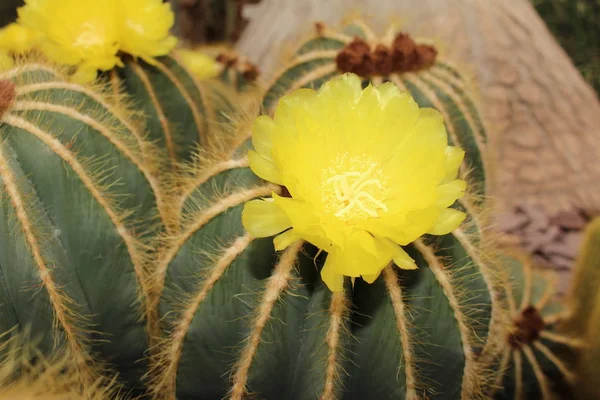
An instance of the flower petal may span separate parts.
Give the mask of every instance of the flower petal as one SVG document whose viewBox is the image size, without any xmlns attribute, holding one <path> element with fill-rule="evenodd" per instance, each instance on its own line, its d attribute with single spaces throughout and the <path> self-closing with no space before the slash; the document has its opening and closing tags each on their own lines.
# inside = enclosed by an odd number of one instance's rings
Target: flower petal
<svg viewBox="0 0 600 400">
<path fill-rule="evenodd" d="M 132 55 L 143 58 L 146 62 L 153 63 L 153 57 L 166 55 L 177 45 L 177 39 L 169 33 L 174 23 L 175 17 L 170 4 L 159 0 L 127 0 L 118 4 L 117 11 L 118 23 L 120 34 L 121 50 Z"/>
<path fill-rule="evenodd" d="M 400 268 L 406 270 L 413 270 L 418 269 L 418 267 L 414 260 L 406 252 L 401 246 L 398 246 L 398 249 L 394 255 L 393 262 Z"/>
<path fill-rule="evenodd" d="M 269 237 L 285 230 L 291 227 L 291 222 L 287 215 L 275 202 L 268 200 L 253 200 L 246 203 L 242 215 L 242 222 L 245 229 L 252 235 L 256 237 Z"/>
<path fill-rule="evenodd" d="M 254 123 L 252 130 L 252 142 L 255 150 L 264 157 L 268 159 L 272 159 L 272 154 L 271 154 L 273 143 L 272 144 L 275 125 L 273 121 L 270 117 L 264 115 L 257 118 Z"/>
<path fill-rule="evenodd" d="M 339 272 L 339 266 L 338 264 L 340 260 L 336 256 L 334 252 L 328 254 L 324 265 L 321 271 L 321 277 L 323 281 L 332 292 L 339 292 L 343 291 L 343 286 L 344 278 L 343 274 Z"/>
<path fill-rule="evenodd" d="M 437 186 L 438 197 L 439 196 L 436 202 L 437 206 L 445 208 L 451 206 L 455 201 L 463 196 L 466 189 L 466 182 L 462 180 L 456 180 Z"/>
<path fill-rule="evenodd" d="M 446 149 L 446 164 L 445 168 L 446 174 L 442 182 L 446 183 L 456 179 L 461 164 L 463 160 L 465 154 L 464 150 L 457 147 L 452 146 L 448 146 Z"/>
<path fill-rule="evenodd" d="M 195 78 L 202 80 L 214 78 L 218 76 L 223 69 L 223 65 L 218 62 L 212 57 L 208 56 L 208 55 L 196 50 L 178 49 L 176 53 L 177 58 L 188 70 Z"/>
<path fill-rule="evenodd" d="M 300 237 L 323 250 L 330 252 L 332 244 L 331 240 L 325 234 L 322 228 L 321 222 L 315 214 L 313 208 L 310 204 L 290 198 L 286 198 L 273 194 L 274 201 L 288 216 L 295 231 Z"/>
<path fill-rule="evenodd" d="M 14 66 L 14 61 L 12 57 L 7 52 L 0 50 L 0 71 L 3 71 L 9 69 Z"/>
<path fill-rule="evenodd" d="M 437 220 L 433 226 L 428 230 L 428 233 L 434 235 L 445 235 L 457 229 L 464 220 L 466 218 L 466 214 L 460 211 L 453 209 L 444 209 L 439 216 Z"/>
<path fill-rule="evenodd" d="M 336 79 L 331 80 L 322 85 L 317 95 L 322 99 L 335 104 L 340 105 L 355 104 L 361 96 L 362 90 L 362 80 L 356 75 L 347 73 Z"/>
<path fill-rule="evenodd" d="M 283 250 L 301 238 L 293 229 L 289 229 L 274 238 L 273 243 L 274 241 L 275 251 L 279 251 Z"/>
<path fill-rule="evenodd" d="M 261 178 L 273 183 L 281 185 L 284 185 L 280 172 L 276 165 L 271 161 L 270 161 L 265 158 L 260 154 L 252 150 L 248 150 L 248 156 L 249 166 L 254 173 Z"/>
<path fill-rule="evenodd" d="M 361 230 L 357 230 L 350 235 L 344 246 L 340 248 L 340 252 L 339 256 L 341 259 L 339 268 L 344 275 L 357 277 L 366 274 L 377 274 L 391 262 L 395 249 L 389 243 L 366 232 Z"/>
<path fill-rule="evenodd" d="M 363 274 L 362 277 L 364 281 L 370 284 L 371 284 L 377 280 L 381 273 L 376 273 L 378 274 Z"/>
</svg>

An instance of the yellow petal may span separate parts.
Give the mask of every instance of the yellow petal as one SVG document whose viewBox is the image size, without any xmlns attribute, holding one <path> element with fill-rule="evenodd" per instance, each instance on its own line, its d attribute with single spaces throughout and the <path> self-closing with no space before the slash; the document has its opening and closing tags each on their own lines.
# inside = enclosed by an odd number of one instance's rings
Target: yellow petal
<svg viewBox="0 0 600 400">
<path fill-rule="evenodd" d="M 441 115 L 434 109 L 419 109 L 419 119 L 411 131 L 401 143 L 395 148 L 392 156 L 388 158 L 384 166 L 386 175 L 395 182 L 393 192 L 399 195 L 410 193 L 411 204 L 420 199 L 419 193 L 428 187 L 439 184 L 446 175 L 445 167 L 446 163 L 447 134 Z"/>
<path fill-rule="evenodd" d="M 339 262 L 338 258 L 334 254 L 336 253 L 328 253 L 325 263 L 321 271 L 321 277 L 323 281 L 332 292 L 339 292 L 343 291 L 343 287 L 344 277 L 342 273 L 338 272 L 339 270 L 337 263 Z"/>
<path fill-rule="evenodd" d="M 295 242 L 301 239 L 299 235 L 293 229 L 289 229 L 281 234 L 274 238 L 274 242 L 275 250 L 280 251 L 286 248 Z"/>
<path fill-rule="evenodd" d="M 398 249 L 394 255 L 393 261 L 399 268 L 407 270 L 413 270 L 418 269 L 418 267 L 414 260 L 410 256 L 402 247 L 398 246 Z"/>
<path fill-rule="evenodd" d="M 166 55 L 177 45 L 177 39 L 169 33 L 174 23 L 175 16 L 169 3 L 165 3 L 161 0 L 128 0 L 119 2 L 116 19 L 119 31 L 120 49 L 124 52 L 141 58 L 148 62 L 152 63 L 154 57 Z"/>
<path fill-rule="evenodd" d="M 14 66 L 14 61 L 12 57 L 7 52 L 3 51 L 0 50 L 0 71 L 8 70 Z"/>
<path fill-rule="evenodd" d="M 177 58 L 188 70 L 194 77 L 201 80 L 215 78 L 221 73 L 223 66 L 213 58 L 196 50 L 182 49 L 178 49 L 176 53 Z"/>
<path fill-rule="evenodd" d="M 248 157 L 249 165 L 251 169 L 255 174 L 261 178 L 279 185 L 284 185 L 280 172 L 276 165 L 271 161 L 266 159 L 260 154 L 252 150 L 248 151 Z"/>
<path fill-rule="evenodd" d="M 376 274 L 363 274 L 362 276 L 363 280 L 370 284 L 371 284 L 376 281 L 379 276 L 380 276 L 380 273 Z"/>
<path fill-rule="evenodd" d="M 466 189 L 466 182 L 462 180 L 456 180 L 437 186 L 438 198 L 436 202 L 437 206 L 445 208 L 451 206 L 455 201 L 463 196 Z"/>
<path fill-rule="evenodd" d="M 257 118 L 254 123 L 252 131 L 252 142 L 255 150 L 265 158 L 272 159 L 273 136 L 274 134 L 275 125 L 273 121 L 270 117 L 264 115 Z"/>
<path fill-rule="evenodd" d="M 362 88 L 362 80 L 356 74 L 345 74 L 340 77 L 329 81 L 322 85 L 318 93 L 318 96 L 338 104 L 356 103 L 361 96 Z"/>
<path fill-rule="evenodd" d="M 76 71 L 71 78 L 74 82 L 82 84 L 93 82 L 96 78 L 98 74 L 98 69 L 94 67 L 82 65 Z"/>
<path fill-rule="evenodd" d="M 453 231 L 459 227 L 466 217 L 466 214 L 460 211 L 453 209 L 444 209 L 439 216 L 437 220 L 433 226 L 428 230 L 428 233 L 434 235 L 444 235 L 449 233 Z"/>
<path fill-rule="evenodd" d="M 118 7 L 116 0 L 93 1 L 71 0 L 27 0 L 24 6 L 18 9 L 19 18 L 18 23 L 40 33 L 39 47 L 49 59 L 59 64 L 77 66 L 85 64 L 84 71 L 79 71 L 79 80 L 89 80 L 92 74 L 90 70 L 94 69 L 108 70 L 115 67 L 119 62 L 118 54 L 120 42 L 117 12 L 117 8 L 128 2 L 119 2 Z"/>
<path fill-rule="evenodd" d="M 271 200 L 254 200 L 246 203 L 242 214 L 242 220 L 244 228 L 253 236 L 258 237 L 269 237 L 285 230 L 291 227 L 291 221 L 283 210 Z"/>
<path fill-rule="evenodd" d="M 11 23 L 0 30 L 0 49 L 11 52 L 15 54 L 23 54 L 33 49 L 39 39 L 39 33 L 33 29 L 17 23 Z"/>
<path fill-rule="evenodd" d="M 457 147 L 451 146 L 446 147 L 446 164 L 445 168 L 446 174 L 443 183 L 446 183 L 456 179 L 461 164 L 465 154 L 463 150 Z"/>
<path fill-rule="evenodd" d="M 290 198 L 285 198 L 274 194 L 273 198 L 275 202 L 287 215 L 291 222 L 295 232 L 302 238 L 312 244 L 326 251 L 330 250 L 332 243 L 323 230 L 320 219 L 316 215 L 313 208 L 310 204 Z"/>
<path fill-rule="evenodd" d="M 386 266 L 391 262 L 395 248 L 385 241 L 373 236 L 365 231 L 359 230 L 352 233 L 344 245 L 340 250 L 338 255 L 341 260 L 339 268 L 344 275 L 357 277 L 366 274 L 377 274 Z"/>
</svg>

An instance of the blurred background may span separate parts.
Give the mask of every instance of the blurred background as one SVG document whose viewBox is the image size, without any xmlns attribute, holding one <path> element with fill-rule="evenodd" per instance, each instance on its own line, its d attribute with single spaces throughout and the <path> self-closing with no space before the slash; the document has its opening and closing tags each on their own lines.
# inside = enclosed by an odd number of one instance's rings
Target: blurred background
<svg viewBox="0 0 600 400">
<path fill-rule="evenodd" d="M 600 0 L 531 0 L 535 8 L 583 76 L 597 92 L 600 92 Z M 16 8 L 22 4 L 24 0 L 1 0 L 0 5 L 0 24 L 2 27 L 16 18 Z M 193 10 L 193 5 L 201 2 L 194 0 L 174 0 L 175 5 L 182 5 L 189 10 Z M 210 23 L 216 27 L 211 30 L 218 31 L 218 25 L 225 26 L 222 21 L 216 19 Z M 191 35 L 199 35 L 200 29 L 196 27 L 196 31 L 187 31 Z M 252 0 L 247 3 L 257 3 L 257 0 Z M 217 17 L 225 19 L 225 14 Z M 198 7 L 195 9 L 201 11 L 203 7 Z M 218 36 L 216 31 L 213 35 Z"/>
</svg>

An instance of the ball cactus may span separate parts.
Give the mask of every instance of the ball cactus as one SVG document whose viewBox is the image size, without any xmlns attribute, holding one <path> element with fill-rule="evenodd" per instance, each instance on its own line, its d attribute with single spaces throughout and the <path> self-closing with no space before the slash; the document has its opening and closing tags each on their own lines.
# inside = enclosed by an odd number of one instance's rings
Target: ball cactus
<svg viewBox="0 0 600 400">
<path fill-rule="evenodd" d="M 533 391 L 547 397 L 551 392 L 543 373 L 559 373 L 572 380 L 565 363 L 540 338 L 566 344 L 580 343 L 541 329 L 558 320 L 546 291 L 538 295 L 528 267 L 520 279 L 521 261 L 508 270 L 506 260 L 490 255 L 485 220 L 481 217 L 489 182 L 485 127 L 463 77 L 451 64 L 438 59 L 435 49 L 392 31 L 381 42 L 359 21 L 340 34 L 319 25 L 317 36 L 301 44 L 297 53 L 257 102 L 269 116 L 283 96 L 305 87 L 320 88 L 325 82 L 345 72 L 360 73 L 365 86 L 388 81 L 409 92 L 421 107 L 435 107 L 444 118 L 451 143 L 466 150 L 461 172 L 473 192 L 450 206 L 468 217 L 463 225 L 446 235 L 427 234 L 402 247 L 418 269 L 402 270 L 389 263 L 377 278 L 344 278 L 340 290 L 331 291 L 321 276 L 327 255 L 308 241 L 290 240 L 286 249 L 278 253 L 272 239 L 253 237 L 242 224 L 242 209 L 247 202 L 276 195 L 293 198 L 294 188 L 261 180 L 251 169 L 247 149 L 268 145 L 257 138 L 252 145 L 249 123 L 228 124 L 222 133 L 209 130 L 212 122 L 225 127 L 221 118 L 239 107 L 238 83 L 225 102 L 205 95 L 207 91 L 171 56 L 144 61 L 125 58 L 124 68 L 107 72 L 97 85 L 74 84 L 59 68 L 32 61 L 0 73 L 0 182 L 3 201 L 0 210 L 0 328 L 45 333 L 39 346 L 43 354 L 67 354 L 88 385 L 94 385 L 102 369 L 113 370 L 128 390 L 159 399 L 243 399 L 252 394 L 263 399 L 355 398 L 464 399 L 485 398 L 496 385 L 508 388 L 497 396 L 513 396 Z M 523 375 L 522 358 L 529 360 L 533 374 Z M 511 280 L 516 278 L 524 287 L 512 291 Z M 435 176 L 441 181 L 448 172 L 441 168 Z M 539 363 L 531 346 L 547 360 Z M 503 374 L 511 364 L 515 375 Z"/>
</svg>

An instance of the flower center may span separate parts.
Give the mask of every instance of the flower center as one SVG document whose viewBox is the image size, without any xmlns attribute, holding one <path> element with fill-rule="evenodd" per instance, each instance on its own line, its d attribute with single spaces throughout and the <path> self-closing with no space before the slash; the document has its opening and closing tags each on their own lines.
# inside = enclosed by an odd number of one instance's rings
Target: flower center
<svg viewBox="0 0 600 400">
<path fill-rule="evenodd" d="M 323 201 L 327 212 L 344 221 L 352 223 L 369 218 L 375 218 L 379 217 L 378 211 L 388 212 L 388 208 L 382 201 L 387 190 L 385 181 L 380 165 L 363 156 L 351 157 L 346 154 L 338 157 L 331 167 L 327 168 L 323 173 L 322 185 Z"/>
</svg>

